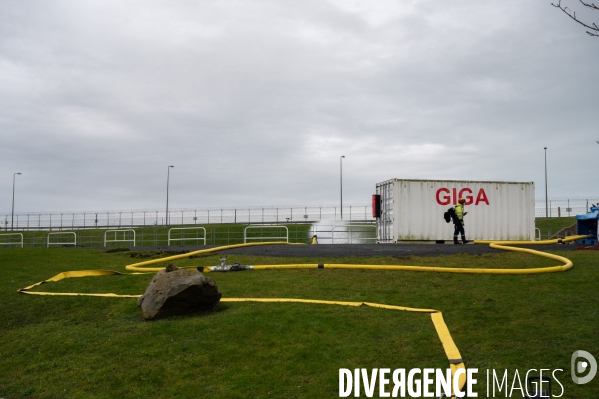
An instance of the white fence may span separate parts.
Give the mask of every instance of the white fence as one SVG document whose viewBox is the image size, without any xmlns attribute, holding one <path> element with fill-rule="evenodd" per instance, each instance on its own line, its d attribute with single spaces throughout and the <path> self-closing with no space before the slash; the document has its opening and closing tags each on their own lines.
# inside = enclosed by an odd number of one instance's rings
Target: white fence
<svg viewBox="0 0 599 399">
<path fill-rule="evenodd" d="M 6 239 L 2 241 L 0 241 L 0 245 L 20 245 L 21 248 L 23 248 L 23 234 L 19 233 L 9 233 L 7 234 L 0 234 L 0 237 L 6 237 Z M 19 241 L 13 241 L 12 237 L 14 237 L 12 236 L 19 237 Z"/>
<path fill-rule="evenodd" d="M 167 246 L 171 246 L 171 241 L 197 241 L 199 244 L 199 241 L 203 241 L 203 245 L 206 245 L 206 229 L 202 227 L 191 227 L 187 228 L 172 228 L 168 230 Z M 186 233 L 196 231 L 196 237 L 192 237 L 186 236 Z M 174 231 L 180 234 L 179 235 L 178 238 L 171 238 L 171 233 Z M 203 233 L 203 237 L 198 237 L 198 234 L 201 230 Z"/>
<path fill-rule="evenodd" d="M 135 230 L 129 229 L 122 229 L 120 230 L 108 230 L 104 232 L 104 246 L 105 248 L 107 243 L 123 243 L 132 242 L 134 247 L 136 246 L 136 234 Z M 108 234 L 112 232 L 112 239 L 108 239 Z"/>
<path fill-rule="evenodd" d="M 53 245 L 58 246 L 73 246 L 77 245 L 77 237 L 75 232 L 56 232 L 52 233 L 48 233 L 47 238 L 47 248 Z M 73 240 L 71 241 L 68 239 L 72 236 Z"/>
</svg>

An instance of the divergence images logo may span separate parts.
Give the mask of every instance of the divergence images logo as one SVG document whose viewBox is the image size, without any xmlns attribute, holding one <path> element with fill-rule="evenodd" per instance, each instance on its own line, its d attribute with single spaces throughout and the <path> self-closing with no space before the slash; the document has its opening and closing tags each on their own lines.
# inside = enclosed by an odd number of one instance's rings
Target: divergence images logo
<svg viewBox="0 0 599 399">
<path fill-rule="evenodd" d="M 594 357 L 590 353 L 583 350 L 579 350 L 572 353 L 571 364 L 571 373 L 573 382 L 577 384 L 585 384 L 591 381 L 595 376 L 597 372 L 597 363 Z M 578 374 L 582 374 L 589 370 L 590 365 L 590 370 L 585 377 L 579 377 Z M 576 360 L 579 358 L 584 358 L 585 360 Z"/>
</svg>

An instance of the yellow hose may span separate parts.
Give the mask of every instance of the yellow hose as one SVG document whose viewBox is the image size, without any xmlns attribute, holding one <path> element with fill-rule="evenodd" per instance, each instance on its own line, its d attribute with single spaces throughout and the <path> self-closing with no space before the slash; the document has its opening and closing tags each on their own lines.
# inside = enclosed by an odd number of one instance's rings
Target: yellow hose
<svg viewBox="0 0 599 399">
<path fill-rule="evenodd" d="M 382 270 L 405 271 L 438 272 L 449 273 L 486 274 L 528 274 L 549 273 L 568 270 L 573 266 L 572 262 L 564 257 L 530 249 L 510 247 L 513 245 L 544 245 L 570 242 L 587 237 L 583 235 L 579 235 L 561 239 L 538 241 L 493 241 L 475 240 L 474 244 L 489 244 L 490 248 L 527 253 L 560 261 L 563 265 L 550 267 L 526 269 L 499 269 L 477 268 L 454 268 L 427 266 L 383 265 L 337 264 L 291 264 L 269 265 L 254 265 L 253 269 L 259 270 L 276 269 L 302 269 L 325 268 Z M 204 254 L 236 248 L 261 245 L 292 245 L 285 242 L 264 242 L 258 243 L 236 244 L 206 249 L 127 265 L 125 270 L 143 272 L 156 272 L 163 269 L 163 267 L 143 267 L 149 265 L 185 258 L 195 255 Z M 204 272 L 210 272 L 210 268 L 204 268 Z"/>
<path fill-rule="evenodd" d="M 156 267 L 152 268 L 142 267 L 147 265 L 165 262 L 173 260 L 185 258 L 196 255 L 202 254 L 206 254 L 219 251 L 243 247 L 269 245 L 305 245 L 303 244 L 280 242 L 257 242 L 253 243 L 236 244 L 199 250 L 177 255 L 131 264 L 126 266 L 126 270 L 134 271 L 153 272 L 157 272 L 165 268 L 162 267 Z"/>
<path fill-rule="evenodd" d="M 336 264 L 292 264 L 270 265 L 256 265 L 252 268 L 258 270 L 277 269 L 304 269 L 315 268 L 384 270 L 482 274 L 534 274 L 566 271 L 573 267 L 573 263 L 565 257 L 525 248 L 517 248 L 512 245 L 542 245 L 568 242 L 587 237 L 583 235 L 562 239 L 539 241 L 475 241 L 474 244 L 488 244 L 492 248 L 511 251 L 523 252 L 560 261 L 563 265 L 540 268 L 526 269 L 453 268 L 424 266 Z M 460 353 L 451 336 L 440 311 L 433 309 L 421 309 L 366 302 L 351 302 L 288 298 L 221 298 L 222 302 L 288 302 L 322 304 L 348 306 L 367 306 L 388 309 L 431 314 L 431 318 L 450 364 L 453 377 L 458 369 L 465 369 Z M 89 293 L 65 293 L 30 291 L 29 290 L 44 283 L 57 281 L 68 278 L 92 276 L 123 275 L 119 272 L 108 270 L 88 270 L 63 272 L 49 279 L 18 290 L 17 292 L 34 295 L 117 297 L 137 298 L 142 295 L 120 295 L 112 293 L 93 294 Z M 131 274 L 141 274 L 145 272 L 156 272 L 165 268 L 161 267 L 143 267 L 145 266 L 189 257 L 194 255 L 205 254 L 230 249 L 250 246 L 267 245 L 290 245 L 285 242 L 264 242 L 256 243 L 230 245 L 200 250 L 173 256 L 126 265 L 126 270 L 137 272 Z M 465 384 L 466 376 L 463 372 L 459 378 L 459 386 L 461 391 Z M 204 268 L 204 272 L 209 272 L 210 268 Z"/>
</svg>

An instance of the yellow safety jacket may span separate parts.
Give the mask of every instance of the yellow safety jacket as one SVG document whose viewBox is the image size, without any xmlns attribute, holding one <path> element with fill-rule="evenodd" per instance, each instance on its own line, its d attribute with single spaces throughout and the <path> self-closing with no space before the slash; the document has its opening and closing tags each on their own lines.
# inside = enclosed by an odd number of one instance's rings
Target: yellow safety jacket
<svg viewBox="0 0 599 399">
<path fill-rule="evenodd" d="M 457 218 L 461 221 L 463 221 L 463 218 L 464 208 L 462 204 L 458 203 L 455 207 L 455 211 Z"/>
</svg>

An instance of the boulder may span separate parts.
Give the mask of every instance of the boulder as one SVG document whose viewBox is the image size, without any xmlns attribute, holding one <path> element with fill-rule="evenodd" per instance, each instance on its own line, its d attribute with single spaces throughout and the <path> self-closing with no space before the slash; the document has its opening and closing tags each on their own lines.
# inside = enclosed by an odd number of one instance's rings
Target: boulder
<svg viewBox="0 0 599 399">
<path fill-rule="evenodd" d="M 196 269 L 182 269 L 169 265 L 166 270 L 159 271 L 152 279 L 143 295 L 138 299 L 137 304 L 141 309 L 143 317 L 147 320 L 159 319 L 182 314 L 213 310 L 222 297 L 214 280 L 205 276 Z"/>
</svg>

